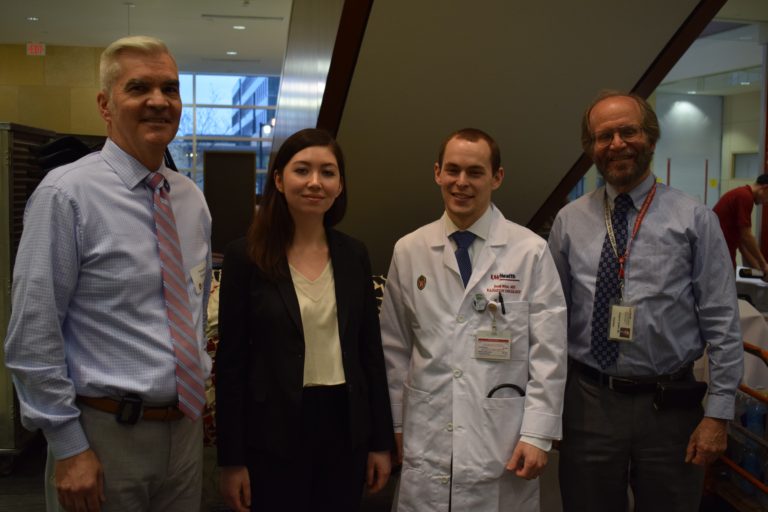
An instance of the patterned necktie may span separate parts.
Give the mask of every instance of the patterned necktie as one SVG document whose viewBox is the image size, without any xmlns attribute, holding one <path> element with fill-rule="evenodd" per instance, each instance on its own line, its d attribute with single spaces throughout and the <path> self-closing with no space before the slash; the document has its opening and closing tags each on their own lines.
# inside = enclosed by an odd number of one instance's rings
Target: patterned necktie
<svg viewBox="0 0 768 512">
<path fill-rule="evenodd" d="M 205 393 L 197 339 L 190 307 L 182 256 L 174 215 L 171 206 L 167 183 L 159 172 L 151 172 L 145 180 L 145 184 L 153 191 L 153 209 L 161 266 L 163 289 L 171 338 L 174 348 L 176 368 L 175 368 L 178 397 L 178 407 L 188 418 L 195 419 L 200 415 L 205 403 Z"/>
<path fill-rule="evenodd" d="M 449 236 L 451 237 L 457 245 L 455 255 L 463 283 L 466 289 L 472 270 L 471 261 L 468 250 L 472 243 L 477 236 L 473 233 L 468 231 L 456 231 Z"/>
<path fill-rule="evenodd" d="M 590 352 L 603 369 L 615 363 L 618 356 L 618 342 L 608 340 L 610 300 L 619 297 L 620 290 L 619 269 L 619 263 L 611 245 L 608 233 L 606 233 L 598 266 L 593 310 Z M 611 221 L 613 227 L 618 254 L 623 256 L 627 243 L 627 212 L 633 205 L 632 199 L 626 194 L 621 194 L 616 197 Z"/>
</svg>

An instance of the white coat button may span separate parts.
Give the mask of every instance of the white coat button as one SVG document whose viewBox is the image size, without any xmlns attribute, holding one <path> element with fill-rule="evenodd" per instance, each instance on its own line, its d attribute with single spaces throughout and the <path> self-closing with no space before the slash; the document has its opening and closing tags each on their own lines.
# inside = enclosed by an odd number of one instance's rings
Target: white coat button
<svg viewBox="0 0 768 512">
<path fill-rule="evenodd" d="M 446 429 L 448 432 L 452 432 L 454 429 L 453 424 L 451 423 L 449 423 L 446 428 Z"/>
<path fill-rule="evenodd" d="M 463 374 L 462 370 L 458 369 L 455 369 L 453 372 L 453 376 L 456 378 L 460 378 Z"/>
<path fill-rule="evenodd" d="M 463 315 L 458 315 L 456 319 L 458 323 L 464 323 L 466 319 L 465 318 Z"/>
<path fill-rule="evenodd" d="M 443 476 L 442 479 L 442 483 L 445 485 L 449 484 L 450 480 L 450 477 L 448 476 Z"/>
</svg>

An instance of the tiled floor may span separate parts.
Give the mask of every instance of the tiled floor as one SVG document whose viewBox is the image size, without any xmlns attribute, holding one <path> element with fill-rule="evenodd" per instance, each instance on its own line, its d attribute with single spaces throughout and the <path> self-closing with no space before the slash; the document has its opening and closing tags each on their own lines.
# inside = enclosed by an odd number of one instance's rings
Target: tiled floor
<svg viewBox="0 0 768 512">
<path fill-rule="evenodd" d="M 45 461 L 45 442 L 38 436 L 26 448 L 23 454 L 15 458 L 12 468 L 7 465 L 8 460 L 0 457 L 0 512 L 45 512 L 43 492 L 43 477 Z M 550 454 L 550 462 L 542 478 L 541 487 L 541 512 L 560 512 L 561 508 L 557 479 L 557 451 Z M 392 479 L 386 489 L 376 495 L 365 498 L 361 507 L 361 512 L 386 512 L 390 510 L 396 482 Z M 229 509 L 222 506 L 213 493 L 215 477 L 210 473 L 210 481 L 207 487 L 206 505 L 203 512 L 223 512 Z M 710 512 L 730 511 L 734 510 L 718 500 L 705 502 L 700 510 Z M 206 450 L 206 465 L 212 465 L 215 456 L 212 450 Z M 11 469 L 9 474 L 2 473 L 3 469 Z"/>
<path fill-rule="evenodd" d="M 44 440 L 40 437 L 36 437 L 25 449 L 21 455 L 14 457 L 12 463 L 9 457 L 0 457 L 0 512 L 45 512 L 45 507 L 43 488 L 43 480 L 46 452 L 46 446 Z M 388 512 L 391 507 L 391 502 L 394 491 L 394 481 L 389 484 L 384 490 L 376 495 L 366 497 L 361 508 L 361 512 Z M 205 500 L 207 504 L 203 512 L 222 512 L 229 509 L 224 507 L 213 493 L 215 485 L 211 474 L 211 485 L 206 486 L 207 494 Z M 216 457 L 211 450 L 206 450 L 206 463 L 211 464 L 211 457 Z"/>
<path fill-rule="evenodd" d="M 0 512 L 45 512 L 45 505 L 43 491 L 43 478 L 46 446 L 41 437 L 35 437 L 33 441 L 28 444 L 22 455 L 16 457 L 0 456 L 0 467 L 4 470 L 0 478 Z"/>
</svg>

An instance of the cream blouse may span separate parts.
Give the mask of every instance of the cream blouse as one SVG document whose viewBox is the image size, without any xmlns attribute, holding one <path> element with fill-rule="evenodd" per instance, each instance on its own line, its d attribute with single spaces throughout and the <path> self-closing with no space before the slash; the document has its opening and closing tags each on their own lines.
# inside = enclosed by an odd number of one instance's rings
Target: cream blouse
<svg viewBox="0 0 768 512">
<path fill-rule="evenodd" d="M 332 385 L 343 384 L 345 380 L 338 327 L 336 296 L 332 268 L 330 260 L 321 274 L 315 281 L 309 280 L 293 267 L 289 265 L 292 279 L 299 303 L 305 343 L 304 372 L 304 386 Z"/>
</svg>

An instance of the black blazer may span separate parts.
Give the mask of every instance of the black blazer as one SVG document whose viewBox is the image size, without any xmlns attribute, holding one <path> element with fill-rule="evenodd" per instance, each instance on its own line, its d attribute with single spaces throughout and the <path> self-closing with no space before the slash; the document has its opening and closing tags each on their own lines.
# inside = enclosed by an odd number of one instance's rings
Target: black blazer
<svg viewBox="0 0 768 512">
<path fill-rule="evenodd" d="M 246 465 L 247 446 L 286 456 L 294 453 L 298 443 L 305 347 L 298 299 L 286 265 L 287 278 L 275 282 L 266 277 L 247 257 L 245 238 L 228 245 L 224 258 L 220 291 L 219 322 L 220 339 L 216 357 L 216 409 L 218 461 L 221 466 Z M 351 440 L 354 446 L 367 446 L 368 452 L 392 449 L 394 436 L 377 309 L 375 302 L 369 258 L 365 246 L 360 242 L 335 230 L 326 230 L 335 283 L 339 333 L 348 397 Z"/>
</svg>

